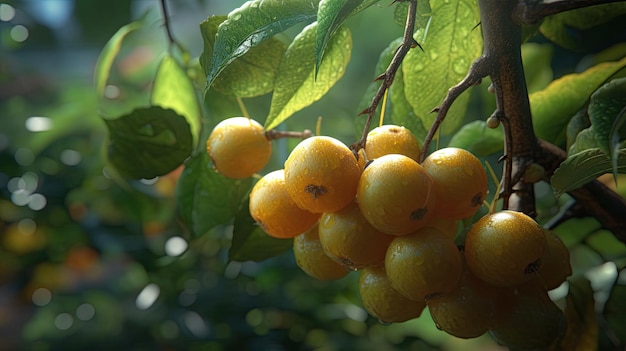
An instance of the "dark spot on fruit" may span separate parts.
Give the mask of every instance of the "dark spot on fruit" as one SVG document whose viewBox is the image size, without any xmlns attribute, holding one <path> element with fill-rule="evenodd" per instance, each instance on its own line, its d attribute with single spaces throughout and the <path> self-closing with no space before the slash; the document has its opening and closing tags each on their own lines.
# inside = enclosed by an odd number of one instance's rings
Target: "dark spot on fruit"
<svg viewBox="0 0 626 351">
<path fill-rule="evenodd" d="M 315 184 L 310 184 L 305 187 L 305 192 L 310 194 L 313 195 L 314 199 L 316 199 L 321 196 L 327 193 L 327 189 L 323 186 L 313 185 Z"/>
<path fill-rule="evenodd" d="M 527 274 L 532 274 L 537 273 L 541 265 L 541 260 L 539 259 L 529 264 L 525 269 L 524 273 Z"/>
<path fill-rule="evenodd" d="M 427 207 L 423 208 L 417 209 L 411 212 L 410 217 L 413 220 L 422 220 L 428 211 Z"/>
<path fill-rule="evenodd" d="M 472 197 L 471 202 L 472 207 L 477 207 L 482 205 L 484 200 L 482 197 L 482 193 L 479 192 Z"/>
<path fill-rule="evenodd" d="M 389 132 L 394 133 L 398 133 L 401 131 L 397 128 L 391 128 L 390 127 Z"/>
</svg>

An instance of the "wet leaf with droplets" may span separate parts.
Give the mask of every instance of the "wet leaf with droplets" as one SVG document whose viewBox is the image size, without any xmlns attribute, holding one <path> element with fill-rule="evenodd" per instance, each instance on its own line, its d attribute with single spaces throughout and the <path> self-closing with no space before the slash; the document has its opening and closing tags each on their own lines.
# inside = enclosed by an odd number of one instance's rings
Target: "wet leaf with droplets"
<svg viewBox="0 0 626 351">
<path fill-rule="evenodd" d="M 401 66 L 405 81 L 404 89 L 406 98 L 412 107 L 416 116 L 422 120 L 424 126 L 430 126 L 434 120 L 435 114 L 431 113 L 432 109 L 440 105 L 450 87 L 456 84 L 464 78 L 473 60 L 480 56 L 482 48 L 482 40 L 480 31 L 472 29 L 479 23 L 478 4 L 474 1 L 463 0 L 454 2 L 438 1 L 431 1 L 432 19 L 429 25 L 419 29 L 414 37 L 423 47 L 424 52 L 418 49 L 410 50 Z M 469 99 L 469 94 L 465 93 L 460 96 L 451 107 L 442 126 L 444 134 L 448 134 L 458 129 L 462 122 Z"/>
<path fill-rule="evenodd" d="M 345 27 L 340 27 L 328 43 L 323 60 L 320 65 L 317 77 L 315 77 L 315 58 L 314 54 L 317 23 L 314 23 L 304 28 L 288 48 L 280 65 L 275 84 L 275 88 L 270 107 L 270 111 L 265 123 L 265 128 L 269 130 L 277 126 L 288 118 L 294 113 L 320 99 L 342 76 L 350 59 L 352 44 L 351 32 Z"/>
</svg>

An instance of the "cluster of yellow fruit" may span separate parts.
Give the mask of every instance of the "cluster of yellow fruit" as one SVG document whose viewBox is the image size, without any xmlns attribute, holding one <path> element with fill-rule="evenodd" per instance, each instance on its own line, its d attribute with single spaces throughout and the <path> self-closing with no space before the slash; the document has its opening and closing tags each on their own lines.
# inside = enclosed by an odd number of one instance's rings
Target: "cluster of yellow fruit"
<svg viewBox="0 0 626 351">
<path fill-rule="evenodd" d="M 298 266 L 309 275 L 320 280 L 340 279 L 351 271 L 360 270 L 359 288 L 363 306 L 371 315 L 385 322 L 400 322 L 419 317 L 427 305 L 434 321 L 440 329 L 461 338 L 474 338 L 489 331 L 501 343 L 522 348 L 545 346 L 561 334 L 564 323 L 563 314 L 549 298 L 546 292 L 560 285 L 571 272 L 568 251 L 558 237 L 542 228 L 531 218 L 519 212 L 505 211 L 488 214 L 472 225 L 459 249 L 455 241 L 460 221 L 473 215 L 483 205 L 487 192 L 487 175 L 481 162 L 471 152 L 456 148 L 446 148 L 435 151 L 419 164 L 420 145 L 410 131 L 401 126 L 385 125 L 371 130 L 357 160 L 352 150 L 338 140 L 327 136 L 314 136 L 300 142 L 292 151 L 281 170 L 270 172 L 257 182 L 250 193 L 249 210 L 252 217 L 268 235 L 279 238 L 294 238 L 293 250 Z M 263 128 L 253 120 L 237 118 L 223 121 L 216 128 L 207 142 L 207 150 L 219 172 L 231 177 L 249 176 L 265 167 L 271 151 L 271 144 L 264 136 Z M 235 150 L 229 154 L 222 149 Z"/>
</svg>

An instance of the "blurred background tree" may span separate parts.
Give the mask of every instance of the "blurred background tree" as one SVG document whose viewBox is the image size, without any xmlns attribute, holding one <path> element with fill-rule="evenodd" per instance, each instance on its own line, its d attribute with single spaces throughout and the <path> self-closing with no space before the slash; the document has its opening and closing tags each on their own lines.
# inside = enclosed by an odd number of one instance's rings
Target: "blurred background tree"
<svg viewBox="0 0 626 351">
<path fill-rule="evenodd" d="M 295 266 L 291 250 L 263 262 L 228 261 L 228 250 L 231 245 L 229 226 L 221 226 L 199 239 L 189 240 L 175 217 L 174 190 L 181 168 L 163 177 L 120 183 L 110 174 L 105 164 L 106 126 L 98 116 L 98 104 L 93 85 L 93 68 L 102 47 L 120 27 L 141 17 L 151 25 L 130 35 L 116 60 L 104 95 L 116 109 L 123 110 L 146 103 L 158 61 L 167 45 L 158 1 L 150 0 L 77 1 L 73 0 L 7 0 L 0 2 L 0 336 L 0 350 L 310 350 L 372 350 L 501 349 L 488 337 L 462 341 L 439 332 L 428 316 L 402 324 L 384 325 L 373 319 L 361 308 L 357 288 L 358 273 L 332 283 L 314 281 Z M 314 129 L 316 116 L 324 116 L 322 131 L 350 143 L 356 139 L 355 114 L 371 78 L 380 52 L 403 31 L 393 24 L 394 9 L 383 4 L 349 21 L 354 37 L 353 59 L 343 79 L 319 102 L 289 120 L 289 130 Z M 211 14 L 226 14 L 244 1 L 176 0 L 168 2 L 171 13 L 170 24 L 177 39 L 196 58 L 203 50 L 198 24 Z M 543 63 L 530 89 L 539 89 L 561 72 L 570 72 L 583 56 L 572 51 L 537 45 L 527 49 L 529 57 Z M 264 116 L 270 99 L 262 97 L 245 101 L 252 116 Z M 279 168 L 293 142 L 280 140 L 270 168 Z M 470 120 L 489 114 L 481 94 L 475 94 Z M 586 251 L 577 257 L 589 266 L 602 264 L 605 258 Z M 598 223 L 589 220 L 580 222 L 594 233 Z M 600 244 L 609 246 L 614 242 L 609 234 Z M 551 65 L 551 57 L 563 58 L 557 65 Z M 622 257 L 624 253 L 618 250 L 613 256 Z M 615 279 L 615 267 L 609 275 Z"/>
</svg>

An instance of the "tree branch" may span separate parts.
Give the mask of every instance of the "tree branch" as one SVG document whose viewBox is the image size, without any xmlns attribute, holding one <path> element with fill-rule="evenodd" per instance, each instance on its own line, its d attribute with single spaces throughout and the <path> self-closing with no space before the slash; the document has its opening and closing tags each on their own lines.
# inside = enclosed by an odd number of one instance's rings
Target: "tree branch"
<svg viewBox="0 0 626 351">
<path fill-rule="evenodd" d="M 407 0 L 408 4 L 408 12 L 402 41 L 387 69 L 374 80 L 382 80 L 381 85 L 372 99 L 370 106 L 358 114 L 367 114 L 367 119 L 360 140 L 350 146 L 358 159 L 358 151 L 365 147 L 367 137 L 371 124 L 373 116 L 385 93 L 393 82 L 396 73 L 405 57 L 410 49 L 416 47 L 421 47 L 412 36 L 414 32 L 417 6 L 417 0 Z"/>
<path fill-rule="evenodd" d="M 513 12 L 513 20 L 518 24 L 525 24 L 530 25 L 538 23 L 544 18 L 548 16 L 567 11 L 586 7 L 624 1 L 622 0 L 566 0 L 551 2 L 545 2 L 534 0 L 524 0 L 519 1 Z"/>
</svg>

